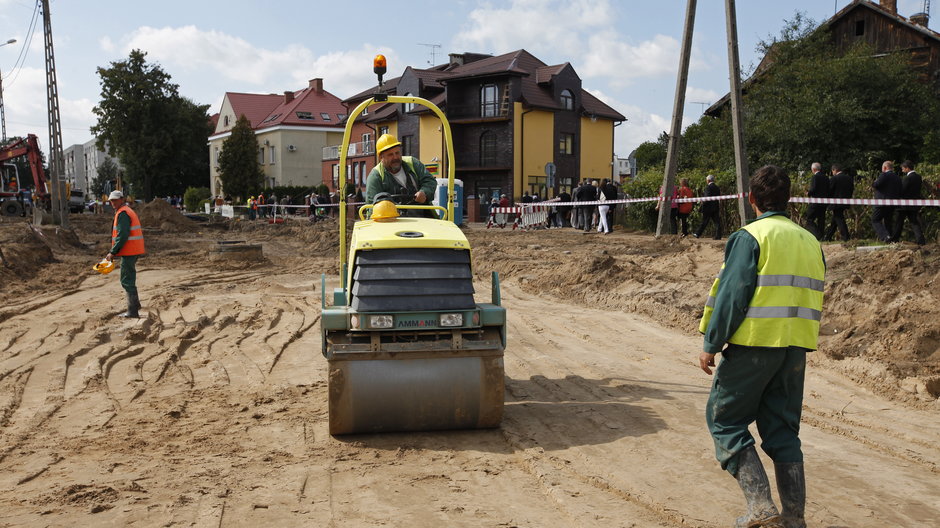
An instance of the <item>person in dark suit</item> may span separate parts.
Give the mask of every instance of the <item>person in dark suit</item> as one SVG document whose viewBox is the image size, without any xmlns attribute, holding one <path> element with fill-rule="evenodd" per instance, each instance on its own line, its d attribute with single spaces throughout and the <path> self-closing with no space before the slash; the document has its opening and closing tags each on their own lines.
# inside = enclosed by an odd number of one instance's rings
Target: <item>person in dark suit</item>
<svg viewBox="0 0 940 528">
<path fill-rule="evenodd" d="M 823 171 L 820 163 L 814 162 L 811 167 L 813 174 L 808 191 L 808 196 L 812 198 L 830 198 L 830 185 L 829 176 Z M 817 240 L 822 240 L 824 234 L 827 205 L 820 203 L 810 203 L 807 209 L 807 214 L 808 230 L 816 236 Z"/>
<path fill-rule="evenodd" d="M 715 221 L 715 232 L 714 239 L 718 240 L 722 238 L 722 224 L 720 214 L 720 203 L 716 200 L 703 201 L 701 209 L 702 214 L 702 218 L 700 226 L 692 235 L 699 239 L 711 221 Z M 720 196 L 721 192 L 719 187 L 715 182 L 715 176 L 710 174 L 706 178 L 707 184 L 704 195 L 705 197 Z"/>
<path fill-rule="evenodd" d="M 901 194 L 901 179 L 893 170 L 893 162 L 885 161 L 882 166 L 882 172 L 873 183 L 875 199 L 898 199 Z M 876 236 L 883 242 L 887 243 L 891 241 L 891 235 L 893 228 L 893 217 L 896 206 L 874 206 L 871 220 Z"/>
<path fill-rule="evenodd" d="M 923 225 L 919 214 L 920 206 L 901 206 L 898 211 L 898 215 L 891 238 L 895 242 L 900 241 L 904 225 L 905 219 L 909 221 L 917 244 L 924 245 L 926 242 L 923 232 Z M 901 166 L 902 171 L 905 175 L 902 181 L 901 192 L 901 199 L 908 199 L 917 200 L 922 198 L 922 179 L 920 175 L 914 171 L 914 166 L 913 162 L 909 160 L 905 160 Z"/>
<path fill-rule="evenodd" d="M 832 176 L 830 183 L 830 194 L 832 198 L 852 198 L 854 191 L 854 182 L 852 176 L 844 172 L 842 168 L 839 164 L 833 164 L 831 168 Z M 831 241 L 837 228 L 843 242 L 849 240 L 849 233 L 845 219 L 845 212 L 850 206 L 842 204 L 832 204 L 829 207 L 832 212 L 832 219 L 826 231 L 825 236 L 825 241 Z"/>
</svg>

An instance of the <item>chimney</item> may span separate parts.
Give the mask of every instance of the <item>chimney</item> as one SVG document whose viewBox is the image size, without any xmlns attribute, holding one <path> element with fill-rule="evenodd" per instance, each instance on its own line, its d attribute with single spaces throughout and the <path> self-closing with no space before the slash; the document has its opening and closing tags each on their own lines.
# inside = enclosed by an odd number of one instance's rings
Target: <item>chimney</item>
<svg viewBox="0 0 940 528">
<path fill-rule="evenodd" d="M 284 104 L 288 104 L 294 100 L 294 92 L 290 91 L 285 91 L 284 94 Z"/>
<path fill-rule="evenodd" d="M 897 0 L 880 0 L 881 7 L 893 15 L 897 15 Z"/>
<path fill-rule="evenodd" d="M 308 87 L 318 94 L 323 94 L 323 78 L 314 78 L 309 81 Z"/>
<path fill-rule="evenodd" d="M 459 66 L 464 64 L 464 54 L 456 53 L 449 53 L 449 60 L 450 64 L 454 64 Z"/>
<path fill-rule="evenodd" d="M 922 13 L 917 13 L 910 16 L 909 20 L 914 24 L 926 28 L 928 27 L 929 19 L 929 15 L 926 13 L 920 12 Z"/>
</svg>

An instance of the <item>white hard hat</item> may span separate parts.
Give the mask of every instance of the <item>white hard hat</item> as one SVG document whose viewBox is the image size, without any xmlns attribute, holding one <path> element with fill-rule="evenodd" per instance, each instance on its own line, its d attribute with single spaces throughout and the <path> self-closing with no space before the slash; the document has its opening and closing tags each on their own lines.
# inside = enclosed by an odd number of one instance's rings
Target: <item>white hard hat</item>
<svg viewBox="0 0 940 528">
<path fill-rule="evenodd" d="M 115 190 L 110 193 L 108 200 L 110 200 L 123 199 L 124 197 L 123 193 L 119 190 Z"/>
</svg>

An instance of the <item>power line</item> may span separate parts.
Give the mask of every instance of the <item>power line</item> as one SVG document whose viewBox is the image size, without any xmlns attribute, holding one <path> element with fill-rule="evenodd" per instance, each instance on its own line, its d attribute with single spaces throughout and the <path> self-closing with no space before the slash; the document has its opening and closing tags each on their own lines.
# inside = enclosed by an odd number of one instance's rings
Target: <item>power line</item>
<svg viewBox="0 0 940 528">
<path fill-rule="evenodd" d="M 36 30 L 39 12 L 39 2 L 37 1 L 32 17 L 29 28 L 27 31 L 27 36 L 24 40 L 23 46 L 21 49 L 20 54 L 10 73 L 4 76 L 4 78 L 9 78 L 12 74 L 13 76 L 7 84 L 8 89 L 16 80 L 24 64 L 31 42 Z"/>
</svg>

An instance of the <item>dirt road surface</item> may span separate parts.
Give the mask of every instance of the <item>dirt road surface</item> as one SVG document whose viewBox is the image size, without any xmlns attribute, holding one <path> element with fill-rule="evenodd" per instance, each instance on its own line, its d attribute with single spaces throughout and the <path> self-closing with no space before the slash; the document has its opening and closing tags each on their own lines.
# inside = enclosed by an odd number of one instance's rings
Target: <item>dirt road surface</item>
<svg viewBox="0 0 940 528">
<path fill-rule="evenodd" d="M 77 217 L 74 233 L 7 222 L 0 225 L 1 277 L 8 292 L 0 309 L 0 526 L 209 526 L 728 527 L 744 503 L 735 481 L 718 467 L 702 416 L 711 380 L 695 366 L 701 342 L 695 327 L 707 289 L 721 262 L 721 242 L 654 238 L 643 234 L 582 235 L 570 229 L 529 232 L 469 228 L 480 300 L 488 298 L 488 272 L 500 270 L 509 320 L 506 371 L 507 400 L 502 428 L 493 430 L 331 437 L 327 432 L 326 363 L 319 350 L 320 273 L 336 284 L 337 251 L 335 223 L 216 226 L 192 223 L 161 210 L 162 222 L 142 215 L 149 255 L 138 264 L 143 318 L 129 322 L 115 316 L 125 308 L 116 275 L 93 275 L 91 265 L 105 253 L 110 218 Z M 869 253 L 829 244 L 826 312 L 821 350 L 810 355 L 803 419 L 810 527 L 934 527 L 940 517 L 940 353 L 937 245 L 920 250 L 904 246 Z M 265 261 L 208 262 L 205 250 L 218 241 L 235 239 L 263 244 Z"/>
</svg>

